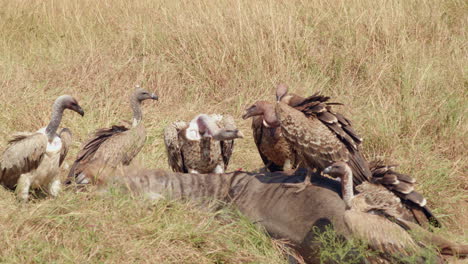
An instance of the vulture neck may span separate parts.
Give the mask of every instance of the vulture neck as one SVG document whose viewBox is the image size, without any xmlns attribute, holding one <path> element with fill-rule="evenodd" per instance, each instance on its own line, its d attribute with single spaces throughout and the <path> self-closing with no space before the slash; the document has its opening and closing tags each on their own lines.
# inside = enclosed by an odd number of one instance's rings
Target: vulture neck
<svg viewBox="0 0 468 264">
<path fill-rule="evenodd" d="M 264 125 L 267 127 L 273 127 L 271 128 L 279 127 L 280 125 L 279 121 L 277 118 L 273 105 L 269 104 L 264 106 L 264 111 L 263 115 Z"/>
<path fill-rule="evenodd" d="M 345 172 L 341 179 L 342 193 L 343 199 L 346 205 L 347 209 L 351 209 L 351 202 L 354 196 L 353 189 L 353 175 L 351 170 L 349 166 L 346 166 Z"/>
<path fill-rule="evenodd" d="M 63 101 L 59 98 L 54 103 L 52 108 L 52 112 L 51 119 L 47 127 L 45 132 L 48 138 L 49 142 L 52 142 L 55 136 L 56 136 L 56 132 L 60 124 L 62 117 L 64 109 Z"/>
<path fill-rule="evenodd" d="M 197 124 L 199 128 L 199 132 L 202 134 L 207 132 L 213 136 L 218 136 L 220 132 L 220 129 L 212 119 L 212 118 L 206 115 L 203 114 L 199 116 L 197 120 Z"/>
<path fill-rule="evenodd" d="M 133 119 L 132 126 L 135 127 L 141 122 L 142 118 L 141 102 L 135 97 L 137 96 L 133 96 L 130 102 L 133 113 Z"/>
</svg>

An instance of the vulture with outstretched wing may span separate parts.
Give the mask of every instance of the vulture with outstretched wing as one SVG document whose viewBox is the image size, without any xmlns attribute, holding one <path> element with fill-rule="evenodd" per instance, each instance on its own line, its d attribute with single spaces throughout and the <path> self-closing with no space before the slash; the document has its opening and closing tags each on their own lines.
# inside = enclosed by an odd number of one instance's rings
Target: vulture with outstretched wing
<svg viewBox="0 0 468 264">
<path fill-rule="evenodd" d="M 157 96 L 137 86 L 130 98 L 130 104 L 133 111 L 133 121 L 131 125 L 115 125 L 110 128 L 105 128 L 97 130 L 91 138 L 83 144 L 83 146 L 70 170 L 67 183 L 86 184 L 92 182 L 84 172 L 86 167 L 96 163 L 101 165 L 115 167 L 119 165 L 128 165 L 143 147 L 146 139 L 146 131 L 142 121 L 142 116 L 141 103 L 147 99 L 158 100 Z"/>
<path fill-rule="evenodd" d="M 340 179 L 342 190 L 342 196 L 347 208 L 344 217 L 345 225 L 352 231 L 353 235 L 368 242 L 373 249 L 383 252 L 405 256 L 411 256 L 421 247 L 415 241 L 411 234 L 407 230 L 415 229 L 416 231 L 421 230 L 420 227 L 406 220 L 409 211 L 404 209 L 402 202 L 395 194 L 381 184 L 365 182 L 355 188 L 360 193 L 354 196 L 353 174 L 352 170 L 346 162 L 336 162 L 322 171 L 333 177 Z"/>
<path fill-rule="evenodd" d="M 63 162 L 67 153 L 71 138 L 71 132 L 67 129 L 62 129 L 58 135 L 57 132 L 59 126 L 65 109 L 69 109 L 78 113 L 83 116 L 84 112 L 75 99 L 68 95 L 64 95 L 57 98 L 53 105 L 51 121 L 49 122 L 48 126 L 33 133 L 16 133 L 9 142 L 7 147 L 0 157 L 0 183 L 4 186 L 10 189 L 15 189 L 18 199 L 22 201 L 27 201 L 29 197 L 29 191 L 31 188 L 36 189 L 45 189 L 51 196 L 56 197 L 60 191 L 61 183 L 58 174 L 60 166 Z"/>
<path fill-rule="evenodd" d="M 203 114 L 196 116 L 190 123 L 179 121 L 171 124 L 165 128 L 164 137 L 168 158 L 169 164 L 173 171 L 189 173 L 223 173 L 227 168 L 233 150 L 235 138 L 243 138 L 242 134 L 237 128 L 232 117 L 228 115 L 223 116 L 219 115 L 208 115 Z"/>
</svg>

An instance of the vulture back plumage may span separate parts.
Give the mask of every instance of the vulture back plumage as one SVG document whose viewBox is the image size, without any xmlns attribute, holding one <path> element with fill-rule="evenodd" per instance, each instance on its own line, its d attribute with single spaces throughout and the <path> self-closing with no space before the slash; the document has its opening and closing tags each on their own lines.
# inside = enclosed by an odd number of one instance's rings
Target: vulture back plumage
<svg viewBox="0 0 468 264">
<path fill-rule="evenodd" d="M 119 165 L 128 165 L 133 159 L 142 149 L 146 140 L 146 131 L 142 121 L 141 103 L 145 100 L 158 100 L 157 96 L 137 86 L 130 98 L 130 105 L 133 111 L 133 123 L 126 122 L 121 125 L 115 125 L 109 128 L 98 129 L 89 140 L 84 143 L 73 164 L 68 175 L 67 184 L 74 182 L 78 184 L 84 184 L 92 182 L 84 172 L 88 166 L 99 164 L 103 166 L 115 167 Z"/>
<path fill-rule="evenodd" d="M 73 110 L 83 116 L 84 112 L 75 99 L 68 95 L 64 95 L 57 98 L 54 103 L 52 109 L 52 115 L 48 126 L 32 133 L 19 133 L 12 135 L 12 139 L 9 140 L 8 145 L 0 157 L 0 183 L 4 186 L 10 189 L 15 189 L 19 200 L 27 201 L 29 197 L 29 192 L 30 188 L 46 190 L 52 196 L 57 196 L 60 190 L 59 169 L 67 155 L 69 146 L 71 142 L 71 131 L 65 128 L 61 130 L 58 135 L 57 132 L 59 126 L 65 109 Z"/>
<path fill-rule="evenodd" d="M 220 173 L 224 172 L 227 168 L 234 148 L 234 139 L 244 137 L 236 127 L 233 117 L 229 115 L 199 115 L 189 122 L 178 121 L 168 125 L 164 131 L 164 138 L 168 159 L 169 166 L 176 172 L 211 173 L 211 172 Z M 204 122 L 212 123 L 209 127 L 205 128 Z"/>
</svg>

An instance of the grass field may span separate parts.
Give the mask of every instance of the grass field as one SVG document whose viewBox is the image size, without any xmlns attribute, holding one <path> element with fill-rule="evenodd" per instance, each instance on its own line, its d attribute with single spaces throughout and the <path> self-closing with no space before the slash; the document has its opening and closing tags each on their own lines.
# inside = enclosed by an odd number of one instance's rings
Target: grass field
<svg viewBox="0 0 468 264">
<path fill-rule="evenodd" d="M 0 0 L 0 145 L 3 149 L 9 134 L 15 131 L 33 131 L 47 124 L 52 101 L 59 95 L 67 93 L 76 97 L 86 112 L 84 118 L 66 111 L 62 124 L 73 130 L 75 142 L 66 160 L 71 163 L 80 145 L 92 131 L 132 117 L 127 99 L 135 84 L 157 92 L 160 102 L 144 103 L 144 120 L 148 133 L 147 144 L 136 159 L 147 167 L 168 169 L 162 135 L 163 129 L 168 123 L 178 119 L 187 120 L 199 113 L 229 113 L 235 117 L 246 138 L 238 141 L 230 168 L 256 169 L 262 165 L 250 133 L 250 121 L 241 120 L 240 115 L 246 106 L 259 99 L 273 100 L 275 84 L 286 82 L 293 92 L 305 95 L 319 91 L 345 104 L 339 111 L 349 116 L 364 139 L 363 150 L 369 159 L 382 158 L 400 164 L 400 171 L 418 178 L 417 188 L 427 197 L 429 205 L 445 225 L 443 232 L 458 241 L 467 242 L 468 219 L 468 121 L 468 3 L 462 0 L 382 1 L 362 0 L 220 1 L 107 0 L 47 1 Z M 150 207 L 120 196 L 115 199 L 68 192 L 56 200 L 42 200 L 22 206 L 16 203 L 11 192 L 1 191 L 0 261 L 21 263 L 122 262 L 155 262 L 162 259 L 169 263 L 283 263 L 278 247 L 244 220 L 234 220 L 231 212 L 222 212 L 220 217 L 185 204 L 172 203 Z"/>
</svg>

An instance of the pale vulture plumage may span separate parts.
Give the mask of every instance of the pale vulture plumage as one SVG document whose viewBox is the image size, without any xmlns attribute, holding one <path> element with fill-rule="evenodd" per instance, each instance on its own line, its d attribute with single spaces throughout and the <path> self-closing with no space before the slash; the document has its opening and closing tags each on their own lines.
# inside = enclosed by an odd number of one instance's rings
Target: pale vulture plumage
<svg viewBox="0 0 468 264">
<path fill-rule="evenodd" d="M 69 109 L 78 113 L 83 116 L 84 112 L 75 99 L 68 95 L 64 95 L 57 98 L 53 104 L 51 120 L 47 127 L 39 129 L 37 132 L 29 133 L 18 133 L 13 136 L 6 149 L 2 154 L 0 158 L 0 183 L 4 186 L 10 189 L 15 189 L 18 199 L 22 201 L 27 201 L 29 197 L 29 189 L 39 189 L 46 190 L 50 196 L 56 197 L 60 191 L 61 185 L 58 173 L 60 166 L 64 160 L 67 153 L 71 138 L 71 132 L 67 129 L 63 129 L 57 134 L 64 110 Z"/>
<path fill-rule="evenodd" d="M 197 116 L 189 123 L 180 121 L 173 123 L 166 127 L 164 134 L 164 138 L 170 167 L 176 172 L 195 173 L 222 173 L 226 170 L 233 151 L 234 143 L 234 138 L 243 138 L 242 134 L 237 128 L 231 115 L 208 115 L 202 114 Z"/>
<path fill-rule="evenodd" d="M 437 236 L 431 236 L 428 232 L 417 225 L 404 219 L 405 210 L 401 201 L 395 194 L 380 184 L 366 182 L 356 187 L 356 189 L 360 194 L 354 195 L 353 174 L 352 170 L 346 162 L 336 162 L 322 171 L 333 177 L 340 179 L 342 190 L 342 196 L 347 208 L 344 217 L 345 223 L 355 236 L 368 242 L 373 249 L 392 254 L 397 254 L 405 256 L 410 256 L 420 249 L 422 245 L 416 242 L 412 236 L 407 230 L 413 230 L 421 232 L 429 240 L 442 250 L 447 250 L 451 243 Z M 466 254 L 466 248 L 453 247 L 449 250 L 455 250 L 459 249 Z"/>
<path fill-rule="evenodd" d="M 89 166 L 93 164 L 99 164 L 105 166 L 115 167 L 119 165 L 128 165 L 132 160 L 141 150 L 146 140 L 146 132 L 142 120 L 142 114 L 141 105 L 142 101 L 150 99 L 154 100 L 158 100 L 157 96 L 137 86 L 130 98 L 130 104 L 133 111 L 133 123 L 124 125 L 115 125 L 110 128 L 105 128 L 97 130 L 91 138 L 83 144 L 83 146 L 70 170 L 67 183 L 86 184 L 92 182 L 83 171 Z"/>
</svg>

